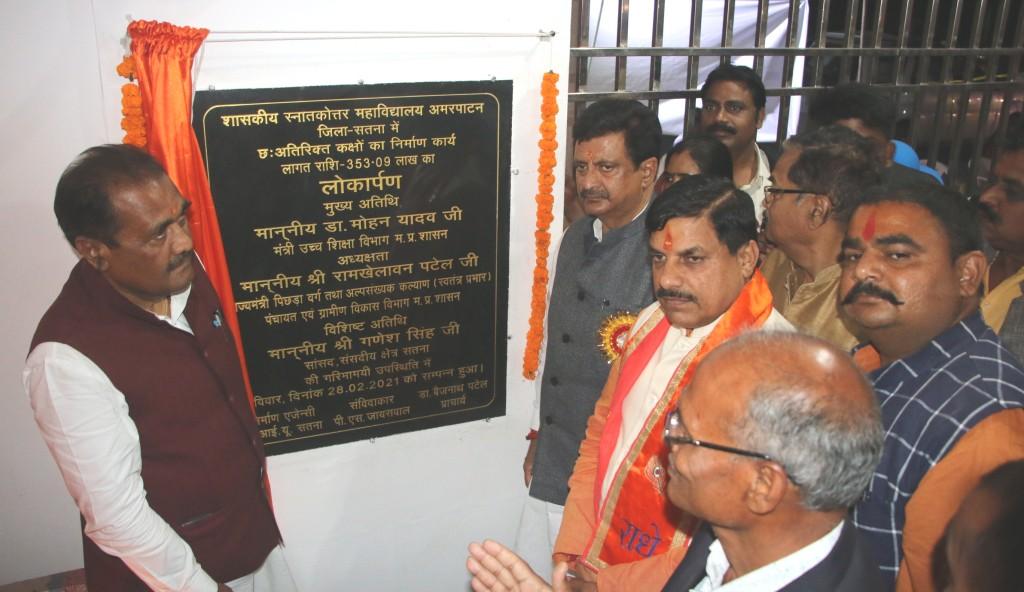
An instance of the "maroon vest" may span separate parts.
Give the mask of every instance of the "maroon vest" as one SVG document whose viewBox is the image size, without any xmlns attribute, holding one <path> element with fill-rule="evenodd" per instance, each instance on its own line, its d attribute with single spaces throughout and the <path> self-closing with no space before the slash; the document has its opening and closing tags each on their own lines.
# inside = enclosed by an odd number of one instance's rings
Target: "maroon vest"
<svg viewBox="0 0 1024 592">
<path fill-rule="evenodd" d="M 117 389 L 123 393 L 140 437 L 143 480 L 149 504 L 191 547 L 202 568 L 218 582 L 226 582 L 256 570 L 281 537 L 263 487 L 264 450 L 247 397 L 233 339 L 222 318 L 216 294 L 197 260 L 193 262 L 196 272 L 184 313 L 195 336 L 174 328 L 124 298 L 97 271 L 83 260 L 76 265 L 58 298 L 43 317 L 32 340 L 32 348 L 43 342 L 59 342 L 73 347 L 102 369 Z M 106 554 L 83 534 L 87 587 L 98 591 L 147 590 L 120 559 Z"/>
</svg>

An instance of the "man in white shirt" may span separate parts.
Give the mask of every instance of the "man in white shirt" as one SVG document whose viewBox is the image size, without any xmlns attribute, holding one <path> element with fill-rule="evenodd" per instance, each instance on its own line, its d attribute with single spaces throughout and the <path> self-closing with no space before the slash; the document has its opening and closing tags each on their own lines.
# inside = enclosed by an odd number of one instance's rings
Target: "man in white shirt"
<svg viewBox="0 0 1024 592">
<path fill-rule="evenodd" d="M 716 348 L 701 362 L 664 428 L 663 439 L 669 444 L 668 495 L 673 505 L 704 520 L 683 561 L 663 589 L 667 591 L 848 592 L 878 589 L 882 578 L 870 552 L 846 517 L 848 507 L 857 501 L 869 481 L 882 449 L 879 411 L 869 384 L 847 355 L 824 341 L 795 333 L 748 332 Z M 524 592 L 548 589 L 519 559 L 490 540 L 483 545 L 472 545 L 468 566 L 475 576 L 475 591 L 513 588 Z M 565 582 L 566 564 L 557 568 L 555 590 L 584 589 L 577 581 Z"/>
<path fill-rule="evenodd" d="M 757 132 L 762 125 L 765 117 L 766 95 L 764 84 L 759 75 L 749 67 L 732 64 L 725 64 L 710 72 L 701 89 L 700 131 L 718 138 L 728 148 L 732 158 L 734 184 L 753 198 L 756 216 L 759 224 L 762 218 L 764 191 L 771 173 L 771 165 L 767 156 L 756 143 Z"/>
<path fill-rule="evenodd" d="M 223 320 L 217 295 L 194 255 L 186 213 L 189 205 L 157 162 L 145 152 L 128 145 L 105 145 L 87 149 L 68 166 L 57 185 L 54 207 L 60 227 L 80 258 L 60 294 L 39 323 L 22 378 L 41 432 L 82 515 L 84 560 L 88 589 L 117 591 L 158 590 L 274 592 L 295 590 L 280 544 L 280 534 L 264 488 L 264 453 L 245 389 L 234 341 Z"/>
</svg>

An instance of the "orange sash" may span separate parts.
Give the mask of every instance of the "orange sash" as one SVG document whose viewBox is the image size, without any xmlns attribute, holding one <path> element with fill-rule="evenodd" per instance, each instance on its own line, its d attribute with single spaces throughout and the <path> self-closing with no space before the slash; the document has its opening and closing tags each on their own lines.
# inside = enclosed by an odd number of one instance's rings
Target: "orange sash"
<svg viewBox="0 0 1024 592">
<path fill-rule="evenodd" d="M 669 410 L 675 407 L 680 391 L 688 384 L 699 361 L 713 349 L 746 328 L 762 326 L 772 313 L 772 295 L 760 271 L 756 271 L 737 298 L 705 339 L 681 362 L 621 464 L 612 475 L 613 480 L 606 499 L 601 500 L 604 479 L 622 426 L 622 405 L 636 381 L 662 343 L 670 325 L 659 308 L 625 345 L 622 366 L 599 445 L 597 474 L 595 480 L 595 510 L 598 520 L 594 534 L 582 557 L 582 561 L 595 571 L 608 566 L 635 561 L 663 553 L 674 547 L 688 545 L 698 521 L 667 502 L 665 495 L 667 451 L 663 441 L 664 420 Z"/>
</svg>

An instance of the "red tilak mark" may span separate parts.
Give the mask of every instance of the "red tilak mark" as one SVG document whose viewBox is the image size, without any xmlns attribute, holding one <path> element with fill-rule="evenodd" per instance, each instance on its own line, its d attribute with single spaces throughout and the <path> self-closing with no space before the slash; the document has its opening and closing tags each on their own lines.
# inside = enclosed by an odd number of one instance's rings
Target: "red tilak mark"
<svg viewBox="0 0 1024 592">
<path fill-rule="evenodd" d="M 871 241 L 875 235 L 876 225 L 876 212 L 873 211 L 870 215 L 862 231 L 862 237 L 864 241 Z"/>
<path fill-rule="evenodd" d="M 666 230 L 665 235 L 663 242 L 663 249 L 666 253 L 670 253 L 673 245 L 671 234 Z"/>
</svg>

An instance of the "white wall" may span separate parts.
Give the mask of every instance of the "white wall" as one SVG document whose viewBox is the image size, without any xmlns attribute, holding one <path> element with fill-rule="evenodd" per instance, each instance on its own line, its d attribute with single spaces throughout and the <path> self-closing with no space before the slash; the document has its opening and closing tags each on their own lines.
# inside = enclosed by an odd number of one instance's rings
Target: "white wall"
<svg viewBox="0 0 1024 592">
<path fill-rule="evenodd" d="M 387 0 L 336 2 L 325 0 L 195 0 L 171 2 L 156 0 L 42 0 L 31 2 L 0 0 L 0 71 L 5 89 L 0 95 L 0 128 L 6 141 L 0 160 L 3 256 L 0 271 L 7 281 L 0 290 L 4 336 L 0 357 L 0 585 L 81 566 L 78 515 L 36 430 L 20 382 L 20 370 L 35 323 L 58 291 L 75 259 L 57 229 L 51 210 L 53 188 L 61 170 L 79 150 L 94 144 L 120 141 L 119 80 L 114 69 L 120 58 L 127 17 L 224 30 L 279 30 L 515 32 L 557 31 L 553 41 L 524 38 L 408 39 L 206 44 L 198 74 L 197 87 L 235 88 L 441 80 L 513 79 L 513 104 L 511 237 L 507 417 L 274 457 L 269 462 L 276 507 L 293 569 L 303 590 L 455 590 L 465 588 L 465 544 L 485 536 L 511 541 L 525 492 L 520 470 L 534 387 L 519 377 L 529 305 L 540 76 L 551 67 L 565 76 L 568 51 L 569 2 L 522 0 L 513 5 L 492 0 Z M 565 126 L 563 91 L 559 127 Z"/>
</svg>

